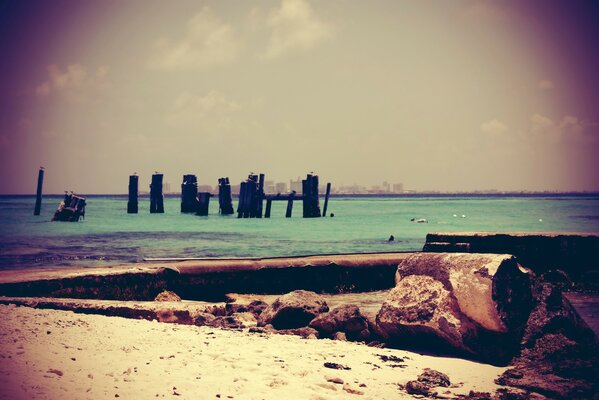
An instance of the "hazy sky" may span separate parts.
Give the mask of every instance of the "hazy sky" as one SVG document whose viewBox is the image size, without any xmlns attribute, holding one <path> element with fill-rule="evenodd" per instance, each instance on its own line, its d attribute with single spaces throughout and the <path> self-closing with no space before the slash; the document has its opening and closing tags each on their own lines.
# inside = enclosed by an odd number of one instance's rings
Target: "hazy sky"
<svg viewBox="0 0 599 400">
<path fill-rule="evenodd" d="M 250 172 L 265 172 L 268 180 L 285 181 L 312 171 L 336 185 L 404 182 L 404 187 L 419 190 L 599 190 L 599 7 L 591 1 L 516 0 L 488 1 L 213 1 L 115 1 L 18 0 L 0 2 L 0 193 L 34 193 L 39 165 L 46 166 L 45 193 L 59 193 L 67 189 L 82 193 L 125 193 L 129 174 L 138 172 L 143 190 L 156 170 L 164 173 L 172 188 L 180 184 L 183 173 L 197 173 L 200 183 L 215 185 L 218 177 L 227 176 L 236 184 Z"/>
</svg>

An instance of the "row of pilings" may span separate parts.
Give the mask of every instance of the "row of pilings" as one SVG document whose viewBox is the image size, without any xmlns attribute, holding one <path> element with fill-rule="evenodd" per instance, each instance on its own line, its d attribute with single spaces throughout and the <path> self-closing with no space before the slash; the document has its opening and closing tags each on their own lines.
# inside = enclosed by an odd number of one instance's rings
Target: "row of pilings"
<svg viewBox="0 0 599 400">
<path fill-rule="evenodd" d="M 302 194 L 298 195 L 295 191 L 284 194 L 264 194 L 265 175 L 251 173 L 245 181 L 241 182 L 237 212 L 238 218 L 270 218 L 272 201 L 287 201 L 286 217 L 291 218 L 294 200 L 303 200 L 303 218 L 312 218 L 326 216 L 331 187 L 331 183 L 327 183 L 324 207 L 321 213 L 319 195 L 319 179 L 317 175 L 308 174 L 305 180 L 302 180 Z M 196 175 L 187 174 L 183 176 L 181 188 L 181 213 L 195 213 L 202 216 L 208 215 L 211 192 L 198 192 L 198 181 Z M 163 174 L 155 173 L 152 177 L 150 187 L 150 213 L 164 213 Z M 228 177 L 218 178 L 219 214 L 224 215 L 230 215 L 235 213 L 232 201 L 232 194 L 230 182 Z M 129 180 L 127 213 L 138 214 L 138 191 L 139 177 L 135 175 L 130 175 Z M 264 210 L 264 201 L 266 201 L 266 209 Z"/>
</svg>

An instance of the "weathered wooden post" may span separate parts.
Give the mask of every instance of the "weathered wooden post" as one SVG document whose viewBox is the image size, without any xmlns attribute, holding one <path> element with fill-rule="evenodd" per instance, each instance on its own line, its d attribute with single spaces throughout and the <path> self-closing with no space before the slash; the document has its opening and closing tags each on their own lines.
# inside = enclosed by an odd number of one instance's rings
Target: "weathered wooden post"
<svg viewBox="0 0 599 400">
<path fill-rule="evenodd" d="M 224 178 L 221 178 L 218 180 L 219 184 L 219 210 L 222 215 L 229 215 L 234 213 L 232 202 L 231 188 L 228 177 Z"/>
<path fill-rule="evenodd" d="M 241 182 L 240 185 L 240 191 L 238 197 L 238 206 L 237 210 L 238 214 L 238 218 L 240 218 L 244 217 L 245 207 L 245 203 L 246 195 L 245 197 L 246 187 L 246 182 Z"/>
<path fill-rule="evenodd" d="M 150 186 L 150 213 L 164 213 L 163 196 L 162 192 L 163 180 L 163 174 L 157 174 L 152 175 L 152 180 Z"/>
<path fill-rule="evenodd" d="M 246 205 L 246 209 L 244 213 L 244 218 L 254 218 L 256 211 L 256 200 L 257 180 L 257 176 L 253 175 L 249 175 L 246 187 L 246 194 L 245 192 L 246 199 L 245 203 Z"/>
<path fill-rule="evenodd" d="M 36 201 L 34 211 L 34 215 L 40 215 L 41 210 L 42 194 L 42 190 L 44 174 L 44 167 L 40 167 L 38 174 L 37 188 L 36 197 Z"/>
<path fill-rule="evenodd" d="M 292 191 L 289 196 L 287 205 L 286 214 L 286 218 L 291 218 L 292 214 L 293 202 L 296 192 L 294 191 Z"/>
<path fill-rule="evenodd" d="M 266 206 L 265 213 L 264 217 L 266 218 L 270 218 L 271 215 L 272 199 L 268 198 L 266 201 Z"/>
<path fill-rule="evenodd" d="M 303 198 L 303 217 L 306 218 L 320 217 L 321 215 L 320 208 L 319 204 L 318 189 L 319 180 L 317 175 L 308 174 L 306 179 L 302 180 Z"/>
<path fill-rule="evenodd" d="M 256 217 L 258 218 L 262 218 L 263 210 L 264 189 L 265 179 L 265 175 L 260 173 L 259 177 L 258 190 L 257 197 L 256 202 L 257 200 L 256 209 Z"/>
<path fill-rule="evenodd" d="M 211 193 L 207 192 L 199 192 L 197 196 L 197 201 L 198 203 L 197 210 L 196 214 L 200 216 L 207 216 L 209 213 L 209 202 L 211 195 L 212 197 Z"/>
<path fill-rule="evenodd" d="M 198 209 L 198 191 L 197 176 L 190 174 L 183 176 L 183 181 L 181 187 L 181 213 L 187 213 L 196 212 Z"/>
<path fill-rule="evenodd" d="M 325 217 L 327 212 L 328 204 L 331 188 L 331 184 L 332 183 L 328 182 L 326 187 L 326 191 L 324 204 L 322 216 Z"/>
<path fill-rule="evenodd" d="M 129 179 L 128 194 L 127 213 L 134 214 L 138 213 L 138 182 L 139 176 L 135 175 L 130 175 Z"/>
</svg>

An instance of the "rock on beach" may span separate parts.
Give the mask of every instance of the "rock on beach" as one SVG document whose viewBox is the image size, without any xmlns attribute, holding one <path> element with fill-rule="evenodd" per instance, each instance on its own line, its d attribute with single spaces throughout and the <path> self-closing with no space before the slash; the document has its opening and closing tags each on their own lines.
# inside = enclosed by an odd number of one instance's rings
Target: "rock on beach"
<svg viewBox="0 0 599 400">
<path fill-rule="evenodd" d="M 505 364 L 518 352 L 521 336 L 533 303 L 532 299 L 530 273 L 520 265 L 512 255 L 450 253 L 419 253 L 409 257 L 397 266 L 396 287 L 391 290 L 376 318 L 378 331 L 387 341 L 398 344 L 439 350 L 443 352 L 463 354 L 494 363 Z"/>
</svg>

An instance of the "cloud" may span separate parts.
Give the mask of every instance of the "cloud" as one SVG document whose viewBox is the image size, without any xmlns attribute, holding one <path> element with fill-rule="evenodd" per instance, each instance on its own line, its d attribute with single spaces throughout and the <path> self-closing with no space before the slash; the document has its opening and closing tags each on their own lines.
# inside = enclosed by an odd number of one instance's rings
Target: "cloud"
<svg viewBox="0 0 599 400">
<path fill-rule="evenodd" d="M 567 115 L 562 117 L 560 121 L 556 123 L 551 119 L 545 116 L 538 114 L 533 114 L 530 119 L 530 125 L 529 136 L 538 139 L 582 144 L 599 143 L 599 133 L 598 124 L 594 122 L 581 120 L 577 116 Z"/>
<path fill-rule="evenodd" d="M 90 73 L 86 67 L 80 64 L 73 64 L 69 65 L 63 69 L 59 66 L 53 64 L 48 66 L 48 80 L 40 85 L 36 88 L 36 96 L 43 98 L 55 94 L 65 95 L 66 99 L 75 102 L 81 102 L 86 100 L 92 91 L 100 90 L 106 88 L 110 85 L 107 79 L 109 70 L 107 66 L 101 66 L 97 68 L 95 72 Z"/>
<path fill-rule="evenodd" d="M 507 126 L 496 119 L 487 122 L 483 122 L 480 126 L 480 129 L 482 133 L 490 137 L 496 138 L 504 136 L 508 130 Z"/>
<path fill-rule="evenodd" d="M 554 85 L 552 81 L 546 80 L 542 80 L 538 82 L 538 85 L 539 89 L 544 90 L 550 90 L 554 88 Z"/>
<path fill-rule="evenodd" d="M 165 120 L 170 126 L 184 130 L 203 131 L 208 133 L 220 130 L 229 126 L 231 121 L 231 117 L 240 107 L 237 103 L 226 98 L 224 94 L 214 90 L 203 96 L 201 96 L 187 92 L 181 93 L 175 100 L 172 109 L 165 115 Z"/>
<path fill-rule="evenodd" d="M 230 64 L 237 60 L 240 47 L 239 40 L 235 30 L 232 26 L 220 20 L 208 7 L 204 7 L 201 12 L 194 16 L 187 24 L 184 37 L 177 41 L 172 42 L 167 39 L 160 39 L 156 44 L 156 51 L 149 64 L 155 68 L 167 70 L 196 70 L 207 69 Z"/>
<path fill-rule="evenodd" d="M 539 114 L 535 114 L 530 117 L 531 129 L 534 131 L 545 130 L 549 128 L 555 127 L 555 123 L 549 118 L 545 116 Z"/>
<path fill-rule="evenodd" d="M 272 11 L 267 20 L 267 25 L 271 30 L 270 36 L 267 48 L 262 57 L 265 59 L 274 59 L 282 56 L 288 53 L 299 51 L 306 51 L 315 47 L 332 34 L 332 26 L 320 20 L 314 13 L 309 3 L 303 0 L 283 0 L 279 8 Z"/>
</svg>

